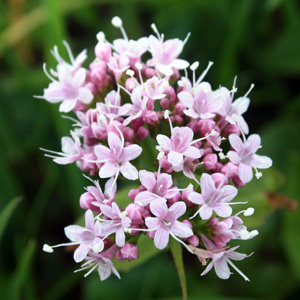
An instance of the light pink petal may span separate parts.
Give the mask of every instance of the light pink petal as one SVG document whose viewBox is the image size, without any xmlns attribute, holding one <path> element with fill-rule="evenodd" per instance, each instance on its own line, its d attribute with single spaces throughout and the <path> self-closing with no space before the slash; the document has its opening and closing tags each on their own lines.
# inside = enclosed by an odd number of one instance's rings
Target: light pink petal
<svg viewBox="0 0 300 300">
<path fill-rule="evenodd" d="M 134 144 L 135 145 L 130 145 L 124 148 L 122 156 L 123 160 L 128 161 L 132 160 L 136 158 L 141 154 L 142 150 L 143 149 L 139 146 Z"/>
<path fill-rule="evenodd" d="M 194 103 L 194 99 L 191 94 L 191 93 L 184 91 L 183 91 L 178 94 L 178 97 L 181 103 L 185 105 L 186 107 L 191 108 L 192 108 Z"/>
<path fill-rule="evenodd" d="M 151 202 L 157 199 L 159 199 L 152 194 L 151 195 L 148 191 L 144 191 L 139 193 L 138 194 L 135 198 L 134 202 L 139 205 L 144 206 L 148 205 Z"/>
<path fill-rule="evenodd" d="M 201 157 L 201 153 L 200 150 L 195 147 L 191 146 L 190 146 L 182 153 L 186 156 L 190 158 L 196 159 Z"/>
<path fill-rule="evenodd" d="M 205 270 L 201 273 L 201 276 L 204 276 L 205 275 L 213 268 L 214 264 L 212 261 L 207 265 L 207 266 Z"/>
<path fill-rule="evenodd" d="M 174 151 L 170 151 L 168 155 L 168 162 L 174 166 L 177 166 L 181 164 L 183 160 L 183 155 L 184 154 L 180 153 Z"/>
<path fill-rule="evenodd" d="M 249 153 L 253 153 L 257 151 L 257 150 L 261 144 L 261 139 L 259 135 L 257 134 L 253 134 L 249 136 L 245 144 L 245 147 Z"/>
<path fill-rule="evenodd" d="M 248 255 L 236 252 L 230 252 L 228 251 L 227 253 L 227 257 L 231 259 L 240 261 L 241 260 L 246 259 L 244 258 L 248 257 Z"/>
<path fill-rule="evenodd" d="M 69 100 L 64 100 L 60 105 L 59 110 L 60 112 L 64 112 L 66 113 L 71 111 L 76 105 L 77 100 L 75 99 L 76 100 L 71 100 L 67 99 Z"/>
<path fill-rule="evenodd" d="M 171 63 L 172 67 L 173 67 L 177 69 L 184 69 L 188 68 L 189 64 L 186 60 L 180 59 L 175 59 L 174 61 L 173 59 L 172 65 Z"/>
<path fill-rule="evenodd" d="M 227 155 L 231 162 L 235 164 L 239 164 L 240 163 L 241 159 L 238 154 L 237 152 L 233 151 L 229 151 Z"/>
<path fill-rule="evenodd" d="M 150 211 L 157 217 L 161 219 L 162 219 L 167 215 L 168 209 L 167 204 L 165 202 L 158 200 L 156 200 L 150 203 Z"/>
<path fill-rule="evenodd" d="M 232 134 L 229 136 L 229 140 L 232 147 L 233 148 L 238 152 L 241 152 L 243 150 L 244 146 L 244 145 L 241 139 L 238 135 L 234 134 Z"/>
<path fill-rule="evenodd" d="M 75 250 L 73 258 L 74 258 L 75 262 L 78 262 L 76 263 L 83 261 L 87 255 L 90 248 L 88 243 L 84 243 L 82 244 Z"/>
<path fill-rule="evenodd" d="M 238 192 L 238 191 L 234 186 L 228 185 L 224 185 L 219 192 L 221 193 L 221 197 L 219 198 L 223 201 L 221 202 L 228 202 L 235 198 Z"/>
<path fill-rule="evenodd" d="M 52 160 L 55 162 L 55 163 L 64 165 L 72 163 L 75 161 L 81 159 L 77 156 L 70 156 L 66 157 L 59 157 Z"/>
<path fill-rule="evenodd" d="M 205 202 L 201 194 L 194 192 L 193 192 L 189 194 L 188 199 L 192 202 L 196 204 L 201 205 L 205 203 Z"/>
<path fill-rule="evenodd" d="M 186 212 L 186 205 L 185 203 L 180 201 L 175 203 L 169 208 L 168 213 L 168 218 L 173 219 L 173 220 L 177 219 L 181 216 Z"/>
<path fill-rule="evenodd" d="M 85 231 L 89 231 L 85 228 L 77 225 L 70 225 L 64 228 L 64 232 L 67 238 L 73 242 L 80 242 L 82 240 L 82 236 Z"/>
<path fill-rule="evenodd" d="M 170 150 L 171 148 L 171 143 L 170 139 L 166 136 L 161 134 L 158 134 L 156 138 L 157 141 L 160 146 L 164 149 Z"/>
<path fill-rule="evenodd" d="M 123 247 L 125 244 L 125 234 L 123 228 L 121 228 L 117 230 L 116 233 L 116 243 L 119 247 Z"/>
<path fill-rule="evenodd" d="M 232 273 L 231 273 L 226 260 L 224 257 L 223 257 L 215 262 L 214 261 L 214 266 L 217 276 L 222 279 L 228 279 Z"/>
<path fill-rule="evenodd" d="M 122 143 L 120 139 L 115 133 L 111 132 L 109 132 L 108 137 L 108 144 L 110 149 L 115 149 L 117 154 L 118 153 L 119 153 L 122 148 L 123 150 L 123 147 Z"/>
<path fill-rule="evenodd" d="M 169 65 L 164 65 L 159 63 L 155 65 L 157 66 L 156 67 L 158 71 L 167 76 L 172 76 L 173 74 L 173 70 L 171 66 Z"/>
<path fill-rule="evenodd" d="M 224 218 L 229 217 L 232 213 L 232 207 L 231 209 L 230 205 L 226 204 L 220 204 L 220 205 L 213 207 L 214 212 L 219 216 Z"/>
<path fill-rule="evenodd" d="M 167 199 L 172 198 L 176 195 L 177 195 L 178 191 L 178 190 L 175 186 L 174 188 L 168 189 L 167 192 L 166 191 L 163 195 L 163 197 Z"/>
<path fill-rule="evenodd" d="M 247 165 L 243 163 L 240 163 L 239 168 L 239 176 L 242 182 L 247 183 L 251 181 L 253 177 L 253 174 L 252 167 Z"/>
<path fill-rule="evenodd" d="M 99 171 L 99 177 L 102 178 L 108 178 L 116 175 L 119 169 L 119 168 L 115 163 L 111 162 L 105 162 L 104 164 Z"/>
<path fill-rule="evenodd" d="M 107 159 L 111 157 L 111 150 L 105 146 L 103 145 L 97 145 L 96 147 L 95 145 L 94 152 L 95 154 L 99 160 Z"/>
<path fill-rule="evenodd" d="M 122 164 L 120 168 L 120 171 L 124 177 L 130 180 L 134 180 L 138 179 L 138 172 L 136 168 L 129 162 L 125 162 L 127 163 Z"/>
<path fill-rule="evenodd" d="M 173 183 L 172 176 L 169 174 L 164 173 L 160 174 L 157 180 L 157 184 L 159 185 L 163 185 L 165 188 L 169 188 L 171 187 Z"/>
<path fill-rule="evenodd" d="M 101 213 L 102 211 L 103 215 L 109 218 L 113 219 L 116 215 L 113 209 L 113 208 L 108 205 L 100 205 Z M 103 227 L 105 224 L 106 223 L 103 223 Z"/>
<path fill-rule="evenodd" d="M 233 102 L 232 106 L 233 106 L 237 111 L 239 115 L 241 115 L 246 112 L 248 108 L 250 103 L 250 99 L 246 97 L 241 97 L 237 99 Z"/>
<path fill-rule="evenodd" d="M 208 199 L 215 190 L 216 189 L 214 180 L 212 178 L 209 174 L 204 173 L 201 177 L 200 182 L 201 189 L 201 193 L 203 197 L 205 200 Z"/>
<path fill-rule="evenodd" d="M 67 154 L 78 154 L 77 148 L 74 141 L 71 137 L 63 137 L 61 140 L 62 152 L 63 152 Z"/>
<path fill-rule="evenodd" d="M 272 161 L 269 157 L 265 156 L 261 156 L 261 155 L 254 154 L 252 164 L 253 167 L 264 169 L 268 168 L 272 166 Z"/>
<path fill-rule="evenodd" d="M 107 279 L 111 274 L 111 264 L 105 263 L 101 263 L 100 265 L 99 263 L 98 272 L 99 276 L 101 281 L 103 281 Z"/>
<path fill-rule="evenodd" d="M 167 245 L 169 241 L 169 231 L 168 231 L 162 227 L 160 227 L 156 232 L 154 238 L 154 243 L 156 247 L 157 248 L 161 250 L 165 248 Z"/>
<path fill-rule="evenodd" d="M 201 219 L 205 220 L 209 219 L 212 215 L 212 208 L 210 207 L 206 204 L 205 204 L 200 208 L 199 212 Z"/>
<path fill-rule="evenodd" d="M 92 231 L 94 230 L 94 216 L 91 210 L 89 209 L 88 209 L 85 214 L 85 227 L 88 229 Z"/>
<path fill-rule="evenodd" d="M 93 99 L 93 95 L 91 91 L 88 88 L 82 87 L 79 90 L 79 99 L 82 103 L 89 104 Z"/>
<path fill-rule="evenodd" d="M 183 223 L 176 220 L 173 224 L 171 229 L 172 233 L 179 237 L 183 238 L 187 238 L 193 235 L 193 231 L 192 230 L 188 225 Z"/>
<path fill-rule="evenodd" d="M 81 69 L 78 69 L 74 75 L 73 80 L 75 84 L 79 87 L 80 85 L 81 87 L 84 82 L 86 77 L 86 70 L 83 68 L 79 68 Z"/>
<path fill-rule="evenodd" d="M 139 172 L 139 176 L 141 184 L 149 191 L 151 192 L 155 186 L 156 180 L 154 173 L 144 170 L 143 170 Z"/>
<path fill-rule="evenodd" d="M 151 217 L 147 217 L 145 220 L 145 222 L 146 226 L 150 229 L 157 228 L 159 227 L 161 223 L 159 219 L 157 218 Z"/>
<path fill-rule="evenodd" d="M 200 117 L 198 113 L 196 113 L 194 109 L 188 109 L 190 110 L 185 110 L 183 111 L 185 115 L 186 115 L 192 118 L 197 119 Z"/>
</svg>

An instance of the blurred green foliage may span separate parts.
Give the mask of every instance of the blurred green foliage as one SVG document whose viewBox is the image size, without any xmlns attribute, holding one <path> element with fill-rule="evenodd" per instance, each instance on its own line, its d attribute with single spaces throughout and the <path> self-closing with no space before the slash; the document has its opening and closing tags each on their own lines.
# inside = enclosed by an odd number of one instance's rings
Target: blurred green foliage
<svg viewBox="0 0 300 300">
<path fill-rule="evenodd" d="M 125 1 L 109 0 L 9 0 L 0 2 L 0 139 L 1 143 L 0 170 L 0 296 L 2 300 L 37 299 L 47 300 L 66 299 L 181 299 L 180 283 L 169 251 L 153 257 L 154 253 L 147 254 L 143 265 L 126 264 L 127 273 L 121 273 L 122 279 L 111 278 L 104 282 L 99 281 L 97 274 L 93 274 L 84 280 L 82 274 L 72 274 L 77 267 L 72 260 L 72 254 L 61 250 L 49 255 L 41 251 L 43 243 L 55 244 L 65 240 L 62 228 L 73 223 L 81 214 L 78 203 L 80 195 L 87 181 L 75 166 L 60 166 L 45 158 L 39 148 L 60 149 L 60 138 L 68 134 L 72 122 L 61 118 L 57 108 L 42 100 L 34 99 L 32 95 L 40 95 L 49 82 L 42 70 L 44 60 L 50 68 L 55 65 L 49 50 L 56 44 L 63 52 L 62 39 L 68 40 L 76 54 L 86 47 L 92 62 L 97 31 L 104 31 L 109 41 L 119 37 L 120 33 L 110 25 L 111 18 L 116 15 L 122 17 L 127 34 L 134 39 L 151 33 L 150 24 L 154 22 L 167 38 L 177 37 L 183 40 L 188 32 L 192 33 L 181 57 L 192 62 L 198 60 L 203 70 L 209 60 L 216 62 L 206 78 L 215 89 L 220 84 L 231 88 L 234 76 L 238 74 L 239 95 L 244 95 L 252 82 L 257 86 L 251 93 L 251 105 L 246 117 L 252 133 L 257 132 L 262 135 L 263 148 L 260 153 L 272 157 L 275 166 L 258 181 L 254 181 L 240 191 L 240 197 L 256 207 L 257 215 L 249 218 L 249 226 L 260 230 L 259 236 L 242 244 L 240 252 L 249 253 L 256 251 L 253 256 L 238 264 L 251 280 L 248 284 L 236 274 L 226 281 L 219 280 L 213 272 L 202 278 L 199 274 L 204 270 L 195 257 L 184 255 L 189 300 L 200 299 L 295 299 L 299 297 L 300 267 L 300 211 L 297 207 L 300 197 L 300 94 L 299 90 L 300 68 L 300 3 L 295 0 L 192 0 L 188 1 L 170 0 L 129 0 Z"/>
</svg>

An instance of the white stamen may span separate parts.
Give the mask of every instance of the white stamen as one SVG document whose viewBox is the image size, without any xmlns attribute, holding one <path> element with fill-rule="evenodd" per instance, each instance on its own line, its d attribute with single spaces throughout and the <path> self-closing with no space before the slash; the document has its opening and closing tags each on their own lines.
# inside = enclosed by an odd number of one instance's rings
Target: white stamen
<svg viewBox="0 0 300 300">
<path fill-rule="evenodd" d="M 199 62 L 197 61 L 193 63 L 190 67 L 191 71 L 195 71 L 199 66 Z"/>
<path fill-rule="evenodd" d="M 253 84 L 252 83 L 249 89 L 244 96 L 245 97 L 247 97 L 250 92 L 251 92 L 255 85 Z"/>
<path fill-rule="evenodd" d="M 164 157 L 165 153 L 161 151 L 162 152 L 158 152 L 160 153 L 157 155 L 157 160 L 160 160 Z"/>
<path fill-rule="evenodd" d="M 135 62 L 135 66 L 138 70 L 142 70 L 142 64 L 138 62 L 136 64 Z"/>
<path fill-rule="evenodd" d="M 254 208 L 250 207 L 246 209 L 243 214 L 245 216 L 249 216 L 253 215 L 253 214 L 255 210 Z"/>
<path fill-rule="evenodd" d="M 113 18 L 111 22 L 114 27 L 119 28 L 122 26 L 122 20 L 117 16 L 113 17 Z"/>
<path fill-rule="evenodd" d="M 130 228 L 124 228 L 124 232 L 127 233 L 131 233 L 132 231 L 132 229 Z"/>
<path fill-rule="evenodd" d="M 104 32 L 100 31 L 101 32 L 97 33 L 96 37 L 99 42 L 104 42 L 105 40 L 105 36 Z"/>
<path fill-rule="evenodd" d="M 126 217 L 127 217 L 128 213 L 126 210 L 122 212 L 119 214 L 120 219 L 121 218 L 122 219 Z"/>
<path fill-rule="evenodd" d="M 49 253 L 53 253 L 54 251 L 52 247 L 46 244 L 44 244 L 43 247 L 43 251 Z"/>
<path fill-rule="evenodd" d="M 219 152 L 218 154 L 220 159 L 223 160 L 226 158 L 226 157 L 223 152 Z"/>
<path fill-rule="evenodd" d="M 167 119 L 169 118 L 169 110 L 166 110 L 164 113 L 164 118 Z"/>
<path fill-rule="evenodd" d="M 130 69 L 127 69 L 126 71 L 126 75 L 130 75 L 128 76 L 132 77 L 134 76 L 134 71 Z"/>
<path fill-rule="evenodd" d="M 200 76 L 197 81 L 196 84 L 197 85 L 201 82 L 206 75 L 213 64 L 213 62 L 209 62 L 208 66 L 207 67 Z"/>
<path fill-rule="evenodd" d="M 256 171 L 255 175 L 257 179 L 258 179 L 262 177 L 262 173 L 257 171 Z"/>
</svg>

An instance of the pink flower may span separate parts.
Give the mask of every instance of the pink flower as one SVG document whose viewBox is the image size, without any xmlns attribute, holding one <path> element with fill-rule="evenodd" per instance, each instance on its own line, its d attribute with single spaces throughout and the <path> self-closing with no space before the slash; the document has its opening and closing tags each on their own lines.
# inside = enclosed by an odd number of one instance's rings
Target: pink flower
<svg viewBox="0 0 300 300">
<path fill-rule="evenodd" d="M 115 77 L 116 82 L 120 82 L 119 81 L 123 74 L 129 67 L 129 60 L 127 56 L 123 55 L 118 55 L 115 53 L 114 52 L 114 56 L 111 56 L 108 63 L 107 64 L 109 68 L 113 73 Z"/>
<path fill-rule="evenodd" d="M 159 35 L 159 39 L 151 35 L 149 38 L 149 50 L 152 55 L 152 59 L 147 62 L 148 66 L 153 66 L 161 73 L 167 76 L 171 76 L 174 72 L 173 69 L 184 69 L 190 65 L 187 61 L 177 58 L 182 51 L 185 43 L 178 39 L 171 39 L 164 42 Z"/>
<path fill-rule="evenodd" d="M 248 256 L 246 254 L 242 254 L 234 251 L 240 246 L 234 247 L 228 250 L 219 249 L 215 246 L 213 242 L 212 242 L 203 235 L 202 234 L 202 239 L 207 249 L 211 252 L 212 256 L 212 260 L 201 275 L 202 276 L 206 274 L 214 267 L 216 273 L 219 278 L 224 279 L 228 279 L 232 273 L 230 271 L 228 264 L 234 268 L 246 281 L 251 281 L 230 261 L 233 260 L 242 260 Z"/>
<path fill-rule="evenodd" d="M 107 205 L 100 205 L 100 208 L 102 213 L 105 217 L 111 219 L 109 220 L 104 220 L 102 226 L 102 231 L 104 236 L 108 236 L 114 233 L 116 233 L 116 243 L 119 247 L 123 247 L 125 244 L 125 236 L 124 229 L 128 229 L 129 228 L 131 224 L 131 220 L 127 215 L 127 211 L 122 212 L 118 206 L 115 202 L 113 202 L 111 207 Z"/>
<path fill-rule="evenodd" d="M 71 132 L 72 138 L 70 137 L 64 137 L 61 139 L 62 151 L 63 152 L 57 152 L 49 150 L 43 149 L 41 150 L 43 150 L 50 153 L 57 154 L 58 156 L 51 155 L 49 154 L 45 154 L 45 156 L 52 158 L 55 163 L 60 164 L 68 164 L 72 163 L 81 159 L 84 154 L 84 150 L 81 147 L 81 143 L 77 135 L 72 131 Z"/>
<path fill-rule="evenodd" d="M 103 145 L 99 145 L 95 146 L 94 150 L 95 154 L 99 160 L 96 162 L 104 162 L 103 166 L 100 168 L 99 173 L 100 178 L 108 178 L 113 176 L 117 177 L 120 172 L 126 179 L 134 180 L 138 178 L 138 172 L 136 168 L 128 161 L 130 161 L 136 158 L 141 154 L 142 150 L 141 146 L 135 145 L 130 145 L 124 148 L 124 139 L 121 135 L 122 141 L 115 133 L 111 132 L 108 135 L 108 142 L 109 148 Z"/>
<path fill-rule="evenodd" d="M 82 68 L 79 69 L 72 74 L 70 70 L 66 66 L 61 66 L 58 70 L 58 74 L 59 82 L 50 77 L 54 82 L 50 83 L 48 88 L 44 90 L 44 95 L 41 97 L 49 102 L 54 103 L 63 102 L 60 104 L 59 111 L 62 112 L 69 112 L 74 109 L 78 101 L 88 105 L 93 99 L 93 95 L 89 89 L 83 86 L 85 82 L 86 76 L 86 70 Z"/>
<path fill-rule="evenodd" d="M 173 183 L 172 176 L 164 173 L 155 175 L 154 173 L 146 171 L 147 170 L 143 170 L 139 172 L 139 178 L 142 184 L 146 189 L 146 191 L 142 191 L 135 197 L 135 201 L 138 205 L 145 206 L 155 200 L 160 199 L 161 201 L 165 201 L 170 198 L 174 197 L 178 192 L 178 188 L 171 188 Z"/>
<path fill-rule="evenodd" d="M 243 142 L 239 136 L 235 134 L 231 134 L 229 137 L 229 141 L 232 147 L 236 151 L 229 151 L 227 155 L 231 162 L 239 166 L 239 176 L 242 182 L 247 183 L 251 181 L 253 177 L 253 173 L 252 168 L 254 168 L 256 172 L 256 176 L 257 178 L 261 177 L 261 173 L 256 168 L 264 169 L 268 168 L 272 166 L 272 160 L 268 157 L 255 154 L 257 150 L 261 147 L 261 140 L 259 135 L 255 134 L 250 135 L 247 140 Z"/>
<path fill-rule="evenodd" d="M 206 82 L 202 82 L 195 87 L 190 91 L 183 91 L 178 94 L 178 97 L 181 103 L 185 105 L 188 109 L 184 110 L 185 115 L 189 116 L 195 119 L 202 119 L 213 118 L 218 110 L 222 105 L 222 100 L 218 98 L 213 96 L 210 84 Z"/>
<path fill-rule="evenodd" d="M 192 229 L 186 224 L 177 220 L 181 216 L 186 212 L 186 206 L 184 202 L 177 202 L 168 209 L 167 204 L 161 201 L 156 200 L 150 203 L 150 211 L 157 217 L 148 217 L 145 219 L 145 223 L 148 228 L 156 231 L 154 237 L 154 243 L 157 249 L 163 249 L 168 245 L 170 235 L 178 241 L 180 241 L 177 237 L 183 238 L 187 238 L 193 235 Z"/>
<path fill-rule="evenodd" d="M 222 217 L 228 217 L 232 214 L 232 209 L 228 202 L 232 200 L 237 194 L 237 190 L 234 186 L 228 185 L 220 185 L 217 189 L 214 181 L 210 175 L 204 173 L 201 177 L 200 182 L 201 190 L 201 194 L 194 192 L 190 193 L 188 198 L 190 201 L 201 206 L 194 216 L 199 213 L 201 219 L 206 220 L 210 218 L 213 212 Z"/>
<path fill-rule="evenodd" d="M 101 233 L 101 224 L 97 220 L 94 224 L 94 218 L 93 214 L 91 210 L 87 210 L 85 214 L 85 226 L 87 227 L 83 227 L 76 225 L 72 225 L 65 227 L 65 235 L 75 244 L 81 245 L 75 250 L 74 254 L 74 258 L 75 262 L 80 262 L 84 260 L 90 250 L 96 253 L 98 253 L 102 251 L 104 247 L 103 241 L 100 237 Z"/>
<path fill-rule="evenodd" d="M 194 159 L 198 159 L 201 155 L 200 150 L 193 146 L 192 147 L 193 137 L 193 131 L 188 127 L 175 127 L 171 133 L 171 138 L 161 134 L 157 135 L 156 139 L 159 145 L 157 148 L 160 151 L 168 150 L 168 162 L 174 166 L 178 166 L 182 164 L 184 157 L 188 157 Z"/>
</svg>

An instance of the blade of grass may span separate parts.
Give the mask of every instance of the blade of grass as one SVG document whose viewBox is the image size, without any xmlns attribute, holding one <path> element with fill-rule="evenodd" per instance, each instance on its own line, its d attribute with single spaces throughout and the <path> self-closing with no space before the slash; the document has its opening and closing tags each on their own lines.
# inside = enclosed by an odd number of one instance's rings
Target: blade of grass
<svg viewBox="0 0 300 300">
<path fill-rule="evenodd" d="M 26 284 L 27 278 L 31 272 L 31 264 L 34 254 L 36 248 L 36 244 L 34 240 L 30 240 L 24 250 L 19 253 L 21 253 L 21 257 L 19 263 L 13 276 L 11 284 L 9 290 L 9 295 L 10 293 L 9 299 L 13 300 L 17 300 L 22 298 L 21 295 L 21 290 L 24 286 Z"/>
<path fill-rule="evenodd" d="M 22 199 L 21 197 L 17 197 L 13 199 L 12 199 L 1 212 L 0 217 L 0 242 L 2 237 L 5 228 L 8 222 L 11 215 L 18 204 Z"/>
</svg>

